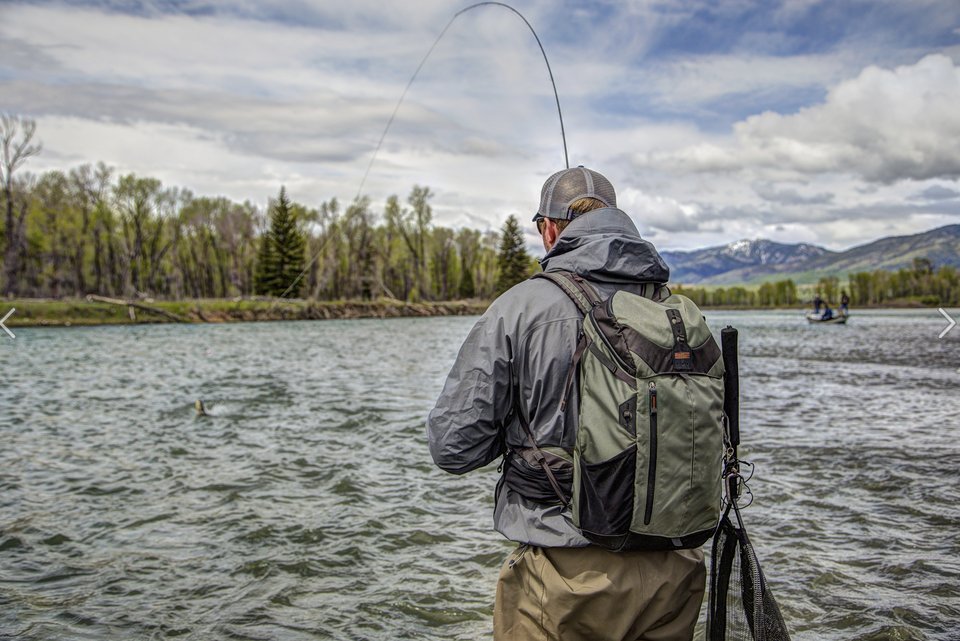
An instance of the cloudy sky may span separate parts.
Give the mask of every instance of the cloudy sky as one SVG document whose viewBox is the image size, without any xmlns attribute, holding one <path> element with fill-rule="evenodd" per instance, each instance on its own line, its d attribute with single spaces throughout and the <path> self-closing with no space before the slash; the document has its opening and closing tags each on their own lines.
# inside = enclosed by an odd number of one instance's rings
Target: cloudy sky
<svg viewBox="0 0 960 641">
<path fill-rule="evenodd" d="M 607 175 L 617 188 L 620 205 L 661 249 L 689 249 L 758 237 L 843 248 L 889 235 L 908 234 L 960 221 L 960 3 L 955 0 L 659 0 L 592 1 L 518 0 L 512 3 L 535 27 L 552 65 L 563 113 L 571 164 L 583 164 Z M 314 206 L 332 197 L 350 201 L 356 194 L 381 134 L 413 71 L 452 16 L 471 2 L 351 0 L 110 0 L 27 2 L 0 0 L 0 111 L 35 118 L 44 150 L 26 168 L 35 172 L 99 161 L 202 194 L 264 203 L 284 185 L 297 201 Z M 436 224 L 496 229 L 511 212 L 529 222 L 545 178 L 565 165 L 560 128 L 549 77 L 535 40 L 518 16 L 501 7 L 484 6 L 456 18 L 409 90 L 362 189 L 379 209 L 388 194 L 406 195 L 415 183 L 432 187 Z"/>
</svg>

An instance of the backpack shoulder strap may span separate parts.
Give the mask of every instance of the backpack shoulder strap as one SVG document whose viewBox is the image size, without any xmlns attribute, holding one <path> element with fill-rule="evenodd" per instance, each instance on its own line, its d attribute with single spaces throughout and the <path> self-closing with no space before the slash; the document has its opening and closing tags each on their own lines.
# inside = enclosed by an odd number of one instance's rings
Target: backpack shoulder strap
<svg viewBox="0 0 960 641">
<path fill-rule="evenodd" d="M 673 294 L 665 283 L 649 282 L 643 282 L 640 286 L 640 296 L 651 300 L 655 302 L 662 302 Z"/>
<path fill-rule="evenodd" d="M 602 299 L 594 288 L 584 279 L 579 275 L 566 271 L 552 271 L 550 272 L 540 272 L 534 275 L 534 278 L 545 278 L 553 282 L 560 287 L 585 315 L 592 309 L 602 303 Z"/>
</svg>

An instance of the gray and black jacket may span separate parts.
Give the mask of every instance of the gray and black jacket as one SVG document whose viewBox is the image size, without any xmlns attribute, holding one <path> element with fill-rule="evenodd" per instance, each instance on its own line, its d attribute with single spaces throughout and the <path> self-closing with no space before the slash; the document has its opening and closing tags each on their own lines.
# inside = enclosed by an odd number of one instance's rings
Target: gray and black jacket
<svg viewBox="0 0 960 641">
<path fill-rule="evenodd" d="M 572 364 L 583 315 L 557 284 L 538 277 L 520 283 L 496 299 L 472 329 L 461 348 L 434 409 L 429 413 L 427 428 L 430 451 L 438 467 L 458 475 L 494 462 L 506 449 L 515 452 L 531 447 L 530 440 L 511 406 L 510 380 L 515 380 L 516 411 L 523 412 L 541 448 L 561 448 L 572 452 L 576 435 L 578 398 L 575 384 L 569 394 L 565 412 L 560 408 L 564 385 Z M 584 214 L 570 223 L 541 262 L 544 271 L 570 271 L 585 277 L 605 298 L 621 288 L 640 294 L 644 284 L 664 284 L 670 272 L 653 245 L 642 239 L 630 218 L 618 208 L 604 208 Z M 589 544 L 570 522 L 559 501 L 531 501 L 506 482 L 499 489 L 494 514 L 494 528 L 510 540 L 545 547 L 581 547 Z M 510 375 L 508 365 L 511 352 L 514 360 L 514 378 Z"/>
</svg>

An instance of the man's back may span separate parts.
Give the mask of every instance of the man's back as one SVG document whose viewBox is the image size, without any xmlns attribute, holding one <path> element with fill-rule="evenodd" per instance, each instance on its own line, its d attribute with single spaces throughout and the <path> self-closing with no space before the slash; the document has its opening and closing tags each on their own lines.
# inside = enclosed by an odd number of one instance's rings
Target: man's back
<svg viewBox="0 0 960 641">
<path fill-rule="evenodd" d="M 612 552 L 590 545 L 573 524 L 569 510 L 556 497 L 543 469 L 520 454 L 533 445 L 520 419 L 526 420 L 539 448 L 561 458 L 573 451 L 577 428 L 578 386 L 571 385 L 565 409 L 561 407 L 582 325 L 583 314 L 561 289 L 547 279 L 530 279 L 510 289 L 492 304 L 467 337 L 428 421 L 429 448 L 437 465 L 449 471 L 462 474 L 506 456 L 495 502 L 494 525 L 506 538 L 521 544 L 501 568 L 494 615 L 495 639 L 517 641 L 527 639 L 602 640 L 691 638 L 704 589 L 705 571 L 701 550 Z M 604 297 L 622 289 L 643 295 L 666 283 L 670 271 L 652 245 L 641 238 L 629 216 L 615 207 L 615 195 L 607 179 L 589 170 L 578 168 L 555 173 L 545 184 L 536 221 L 548 253 L 541 263 L 545 271 L 570 271 L 587 279 Z M 571 204 L 583 197 L 600 201 L 601 208 L 575 215 Z"/>
<path fill-rule="evenodd" d="M 501 438 L 500 426 L 511 411 L 507 368 L 510 355 L 514 357 L 517 395 L 539 445 L 572 451 L 576 433 L 576 411 L 559 409 L 566 379 L 570 371 L 584 315 L 558 287 L 547 280 L 533 279 L 520 283 L 497 299 L 468 335 L 434 410 L 428 418 L 430 447 L 438 466 L 459 474 L 490 463 L 502 454 L 501 441 L 513 452 L 527 447 L 528 437 L 515 416 L 506 426 Z M 666 281 L 669 271 L 654 247 L 640 237 L 632 221 L 622 211 L 610 208 L 591 212 L 572 222 L 542 262 L 545 271 L 558 270 L 571 271 L 587 279 L 605 297 L 622 288 L 638 293 Z M 503 485 L 495 510 L 495 528 L 511 540 L 543 546 L 578 547 L 588 545 L 556 505 L 543 505 L 526 500 L 513 488 Z M 569 408 L 577 407 L 575 386 L 570 392 Z"/>
</svg>

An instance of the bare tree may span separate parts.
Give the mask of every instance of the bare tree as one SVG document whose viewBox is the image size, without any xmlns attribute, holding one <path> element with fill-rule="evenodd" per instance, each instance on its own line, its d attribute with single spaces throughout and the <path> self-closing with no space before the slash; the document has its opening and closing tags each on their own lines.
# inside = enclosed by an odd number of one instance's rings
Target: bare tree
<svg viewBox="0 0 960 641">
<path fill-rule="evenodd" d="M 413 298 L 418 301 L 429 296 L 426 247 L 429 226 L 432 219 L 432 209 L 428 203 L 429 198 L 433 195 L 429 188 L 415 185 L 407 201 L 414 209 L 401 208 L 395 195 L 388 199 L 385 211 L 387 225 L 399 231 L 413 259 L 414 273 L 414 281 Z"/>
<path fill-rule="evenodd" d="M 97 209 L 101 207 L 106 196 L 110 178 L 111 170 L 101 162 L 95 169 L 89 163 L 69 171 L 69 191 L 74 206 L 79 210 L 80 218 L 78 233 L 73 241 L 73 250 L 71 256 L 74 272 L 73 283 L 76 296 L 81 296 L 86 293 L 87 285 L 85 266 L 87 262 L 87 242 L 90 237 L 94 237 L 94 248 L 93 261 L 96 277 L 97 293 L 104 293 L 99 291 L 101 280 L 101 254 L 102 248 L 98 236 L 100 232 L 98 228 Z"/>
<path fill-rule="evenodd" d="M 433 230 L 432 237 L 431 257 L 432 279 L 434 291 L 440 300 L 449 300 L 451 292 L 455 295 L 452 277 L 456 275 L 455 270 L 459 268 L 454 231 L 448 228 L 438 227 Z"/>
<path fill-rule="evenodd" d="M 0 182 L 6 202 L 5 229 L 6 246 L 4 260 L 6 280 L 5 292 L 9 295 L 16 294 L 19 277 L 20 251 L 20 239 L 23 217 L 14 218 L 14 172 L 30 157 L 39 153 L 42 147 L 39 142 L 31 143 L 36 130 L 36 121 L 9 114 L 1 114 L 0 119 L 0 145 L 2 145 L 2 158 L 0 158 Z"/>
</svg>

